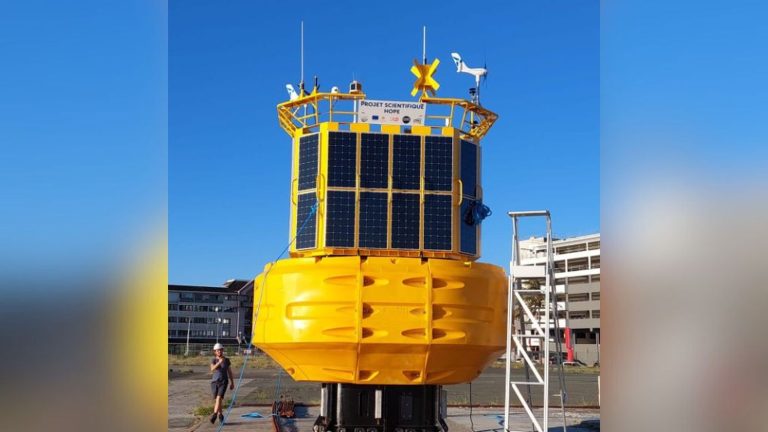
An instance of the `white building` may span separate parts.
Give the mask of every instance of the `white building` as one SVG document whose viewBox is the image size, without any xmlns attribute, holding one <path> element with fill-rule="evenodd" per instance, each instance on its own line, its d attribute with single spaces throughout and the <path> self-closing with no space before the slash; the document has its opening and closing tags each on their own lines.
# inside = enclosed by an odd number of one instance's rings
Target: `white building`
<svg viewBox="0 0 768 432">
<path fill-rule="evenodd" d="M 600 315 L 600 233 L 571 238 L 557 239 L 553 242 L 556 289 L 558 300 L 560 326 L 570 328 L 576 359 L 589 365 L 599 361 Z M 520 251 L 521 265 L 544 265 L 546 258 L 546 243 L 543 237 L 520 240 Z"/>
</svg>

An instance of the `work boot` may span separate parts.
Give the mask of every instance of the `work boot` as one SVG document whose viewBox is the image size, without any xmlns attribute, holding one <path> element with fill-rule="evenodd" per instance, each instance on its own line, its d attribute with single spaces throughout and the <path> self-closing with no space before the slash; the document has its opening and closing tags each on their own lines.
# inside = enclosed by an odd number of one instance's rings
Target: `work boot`
<svg viewBox="0 0 768 432">
<path fill-rule="evenodd" d="M 210 418 L 210 422 L 213 424 L 214 424 L 217 416 L 217 413 L 214 412 Z"/>
<path fill-rule="evenodd" d="M 222 413 L 219 413 L 219 420 L 222 425 L 224 422 L 224 417 Z"/>
</svg>

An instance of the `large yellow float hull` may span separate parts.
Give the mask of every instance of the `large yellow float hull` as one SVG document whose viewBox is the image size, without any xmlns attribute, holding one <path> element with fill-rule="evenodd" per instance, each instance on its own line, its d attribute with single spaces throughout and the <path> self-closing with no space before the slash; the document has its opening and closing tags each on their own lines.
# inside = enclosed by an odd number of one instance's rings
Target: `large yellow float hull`
<svg viewBox="0 0 768 432">
<path fill-rule="evenodd" d="M 297 381 L 306 381 L 393 385 L 404 384 L 451 384 L 471 381 L 505 349 L 507 279 L 501 267 L 481 263 L 439 259 L 368 257 L 351 256 L 347 257 L 295 258 L 278 261 L 255 279 L 254 344 L 272 357 Z"/>
</svg>

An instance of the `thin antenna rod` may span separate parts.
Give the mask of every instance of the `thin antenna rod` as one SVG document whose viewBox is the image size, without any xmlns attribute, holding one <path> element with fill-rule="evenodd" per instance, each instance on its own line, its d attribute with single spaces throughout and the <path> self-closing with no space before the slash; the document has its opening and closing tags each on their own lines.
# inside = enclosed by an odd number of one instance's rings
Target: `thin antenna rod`
<svg viewBox="0 0 768 432">
<path fill-rule="evenodd" d="M 302 19 L 301 24 L 301 30 L 300 34 L 301 42 L 300 44 L 301 70 L 300 82 L 303 83 L 304 81 L 304 23 Z"/>
<path fill-rule="evenodd" d="M 426 26 L 423 26 L 423 63 L 425 64 L 427 63 L 426 50 Z"/>
</svg>

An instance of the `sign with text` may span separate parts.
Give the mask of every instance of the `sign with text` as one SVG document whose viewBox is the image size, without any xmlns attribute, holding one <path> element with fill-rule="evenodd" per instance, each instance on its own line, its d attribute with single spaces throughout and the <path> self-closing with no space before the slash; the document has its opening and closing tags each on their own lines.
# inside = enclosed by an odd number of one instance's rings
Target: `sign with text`
<svg viewBox="0 0 768 432">
<path fill-rule="evenodd" d="M 357 116 L 358 122 L 374 124 L 418 125 L 424 125 L 426 108 L 426 103 L 416 102 L 382 101 L 378 100 L 361 100 L 358 105 Z"/>
</svg>

